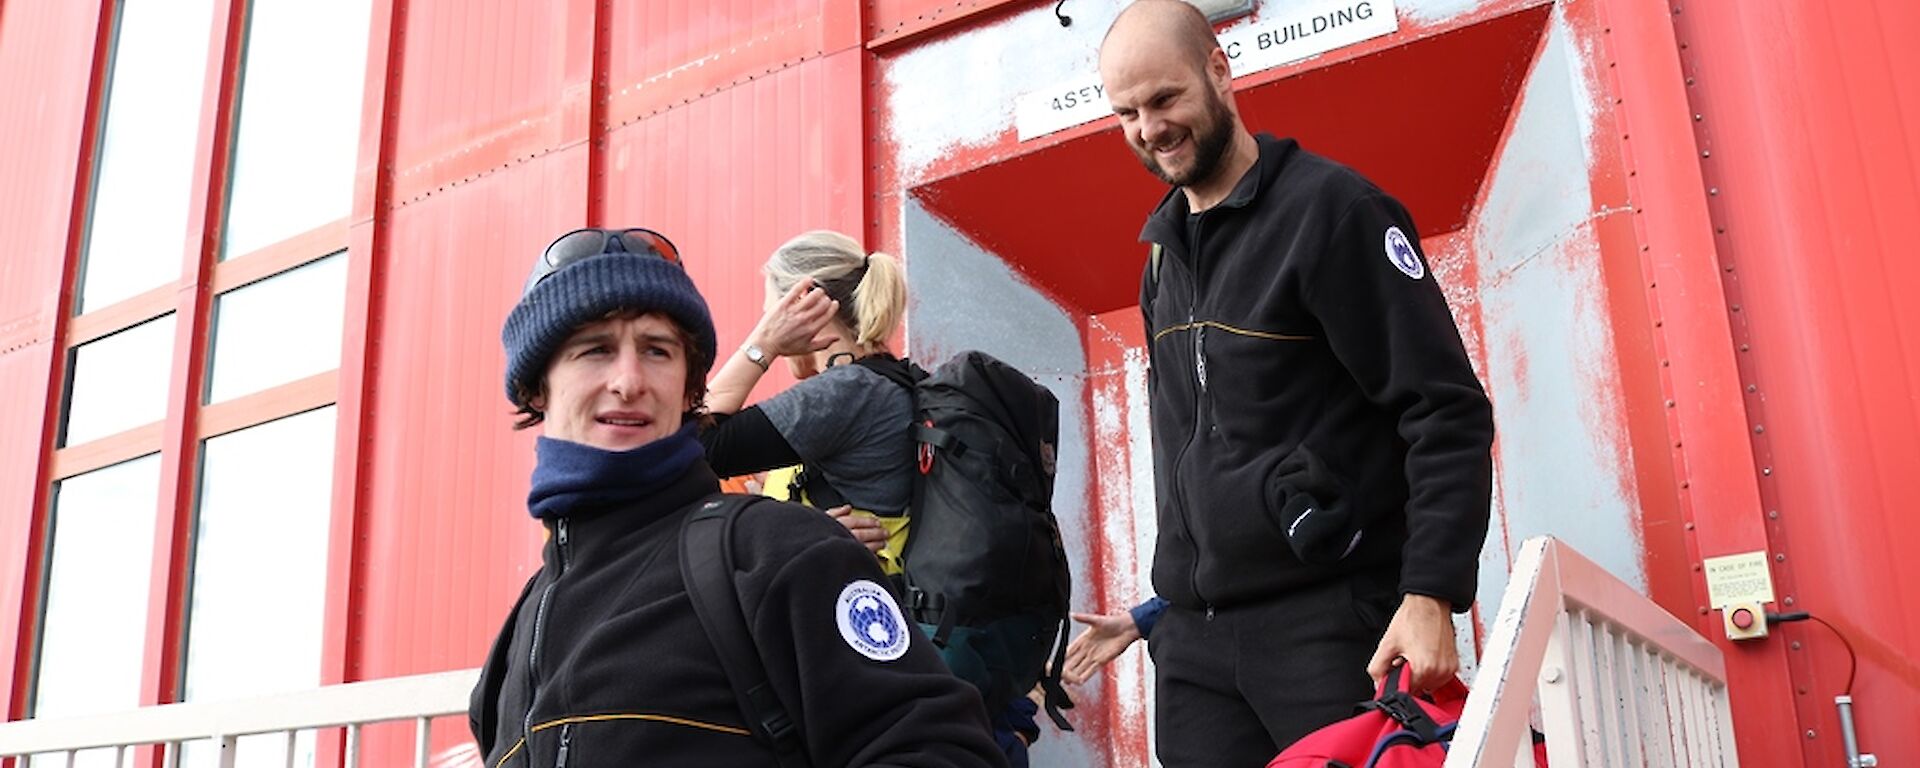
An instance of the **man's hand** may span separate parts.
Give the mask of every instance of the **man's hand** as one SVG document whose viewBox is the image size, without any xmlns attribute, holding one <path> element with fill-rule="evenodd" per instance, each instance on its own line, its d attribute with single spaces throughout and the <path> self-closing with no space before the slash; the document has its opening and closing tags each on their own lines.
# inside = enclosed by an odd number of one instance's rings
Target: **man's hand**
<svg viewBox="0 0 1920 768">
<path fill-rule="evenodd" d="M 858 541 L 871 551 L 877 554 L 884 548 L 889 535 L 878 518 L 868 515 L 855 515 L 850 505 L 843 505 L 826 510 L 827 514 L 848 529 Z"/>
<path fill-rule="evenodd" d="M 1109 614 L 1072 613 L 1073 620 L 1087 625 L 1087 629 L 1069 643 L 1062 680 L 1075 685 L 1082 684 L 1141 637 L 1130 612 L 1124 610 Z"/>
<path fill-rule="evenodd" d="M 1438 689 L 1458 673 L 1459 661 L 1450 607 L 1446 602 L 1426 595 L 1406 594 L 1392 619 L 1368 666 L 1368 673 L 1377 685 L 1402 658 L 1410 675 L 1409 688 L 1416 693 Z"/>
</svg>

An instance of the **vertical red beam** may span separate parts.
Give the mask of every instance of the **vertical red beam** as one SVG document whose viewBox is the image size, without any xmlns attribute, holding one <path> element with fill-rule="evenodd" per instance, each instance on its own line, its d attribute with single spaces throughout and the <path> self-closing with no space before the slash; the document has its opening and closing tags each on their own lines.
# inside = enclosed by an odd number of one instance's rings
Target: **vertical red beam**
<svg viewBox="0 0 1920 768">
<path fill-rule="evenodd" d="M 394 143 L 399 123 L 399 102 L 408 0 L 376 0 L 372 9 L 356 178 L 349 227 L 348 279 L 337 405 L 330 534 L 320 683 L 333 684 L 362 679 L 363 596 L 367 587 L 365 559 L 366 462 L 374 432 L 373 393 L 380 375 L 374 363 L 378 358 L 394 180 Z M 320 764 L 329 765 L 338 758 L 323 755 Z M 330 743 L 327 753 L 339 747 Z"/>
<path fill-rule="evenodd" d="M 585 137 L 588 143 L 588 196 L 586 208 L 586 226 L 597 227 L 606 226 L 607 166 L 611 72 L 612 0 L 595 0 L 591 20 L 592 55 L 590 62 L 587 114 Z"/>
<path fill-rule="evenodd" d="M 870 140 L 877 95 L 871 84 L 876 73 L 875 56 L 863 48 L 865 19 L 869 4 L 860 0 L 823 0 L 819 48 L 823 57 L 832 62 L 825 76 L 827 125 L 821 134 L 828 178 L 821 196 L 827 209 L 825 226 L 859 236 L 869 251 L 880 250 L 900 256 L 899 248 L 886 246 L 879 240 L 876 219 L 869 207 L 869 192 L 878 184 Z M 904 337 L 896 340 L 904 350 Z"/>
<path fill-rule="evenodd" d="M 66 333 L 71 320 L 78 277 L 79 255 L 84 238 L 105 112 L 105 94 L 112 53 L 115 3 L 101 0 L 88 8 L 74 8 L 75 13 L 89 12 L 96 18 L 81 140 L 75 161 L 70 211 L 66 227 L 59 286 L 46 343 L 51 348 L 35 478 L 29 503 L 22 589 L 10 598 L 18 599 L 17 612 L 10 607 L 5 611 L 18 617 L 14 633 L 0 639 L 13 644 L 10 649 L 0 647 L 0 678 L 11 682 L 0 721 L 25 718 L 31 693 L 42 597 L 46 573 L 53 459 L 62 405 L 67 362 Z"/>
<path fill-rule="evenodd" d="M 179 700 L 183 681 L 188 591 L 191 580 L 193 522 L 198 485 L 196 420 L 201 405 L 212 290 L 210 276 L 222 242 L 224 202 L 230 166 L 235 93 L 243 58 L 246 12 L 245 0 L 225 0 L 214 15 L 195 158 L 197 173 L 190 195 L 189 220 L 175 307 L 174 357 L 169 378 L 169 399 L 161 446 L 160 489 L 140 703 L 145 706 Z M 157 764 L 158 754 L 143 754 L 138 762 Z"/>
<path fill-rule="evenodd" d="M 363 679 L 361 639 L 364 635 L 364 597 L 367 587 L 365 533 L 366 458 L 374 432 L 373 392 L 379 377 L 371 362 L 377 360 L 393 192 L 393 144 L 399 121 L 397 108 L 405 39 L 407 0 L 375 0 L 371 12 L 354 189 L 349 218 L 348 270 L 336 404 L 336 425 L 324 610 L 320 685 L 330 685 Z M 316 741 L 316 765 L 339 766 L 344 758 L 344 733 L 323 730 Z"/>
<path fill-rule="evenodd" d="M 1667 420 L 1678 487 L 1673 488 L 1686 522 L 1696 601 L 1695 627 L 1710 637 L 1720 634 L 1716 615 L 1710 612 L 1700 558 L 1769 549 L 1730 326 L 1692 124 L 1687 89 L 1693 86 L 1681 70 L 1671 14 L 1681 12 L 1658 0 L 1603 0 L 1591 7 L 1599 28 L 1616 134 L 1595 139 L 1617 151 L 1628 176 L 1624 183 L 1639 254 L 1667 403 Z M 1783 756 L 1799 754 L 1786 661 L 1780 643 L 1725 646 L 1739 752 L 1749 765 L 1779 764 Z"/>
</svg>

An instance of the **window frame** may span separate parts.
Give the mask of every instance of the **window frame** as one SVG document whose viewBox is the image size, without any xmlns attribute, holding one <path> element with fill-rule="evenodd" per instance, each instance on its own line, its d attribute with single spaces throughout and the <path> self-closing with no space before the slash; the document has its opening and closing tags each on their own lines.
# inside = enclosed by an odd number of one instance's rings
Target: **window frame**
<svg viewBox="0 0 1920 768">
<path fill-rule="evenodd" d="M 378 319 L 368 317 L 379 276 L 373 254 L 385 248 L 385 219 L 370 212 L 392 206 L 391 180 L 364 171 L 393 154 L 393 122 L 385 110 L 396 91 L 394 31 L 404 17 L 406 0 L 373 0 L 367 25 L 368 45 L 358 123 L 356 174 L 349 215 L 253 250 L 221 259 L 226 199 L 231 189 L 250 0 L 214 0 L 199 121 L 195 132 L 190 211 L 179 276 L 168 284 L 78 313 L 80 269 L 101 157 L 108 90 L 124 0 L 102 0 L 99 6 L 82 139 L 73 166 L 77 181 L 66 235 L 58 315 L 54 320 L 38 479 L 32 504 L 23 600 L 29 611 L 16 626 L 12 684 L 5 706 L 10 718 L 28 716 L 38 678 L 39 645 L 49 583 L 52 488 L 63 480 L 157 452 L 161 462 L 140 689 L 141 706 L 177 702 L 183 694 L 187 612 L 203 444 L 211 438 L 331 405 L 336 407 L 333 472 L 323 649 L 323 683 L 344 682 L 354 566 L 360 556 L 355 545 L 359 444 L 368 426 L 361 406 L 371 381 L 363 366 Z M 203 402 L 211 351 L 210 322 L 218 295 L 344 252 L 348 271 L 339 365 L 334 369 L 212 405 Z M 67 406 L 66 382 L 76 347 L 171 313 L 175 315 L 164 419 L 61 448 L 57 442 Z"/>
</svg>

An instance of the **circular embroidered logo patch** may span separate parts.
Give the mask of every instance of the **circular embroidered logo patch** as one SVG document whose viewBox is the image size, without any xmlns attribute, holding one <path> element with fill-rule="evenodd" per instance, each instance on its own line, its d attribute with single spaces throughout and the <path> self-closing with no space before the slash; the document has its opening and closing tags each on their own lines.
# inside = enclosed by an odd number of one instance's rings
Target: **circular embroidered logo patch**
<svg viewBox="0 0 1920 768">
<path fill-rule="evenodd" d="M 1388 259 L 1397 269 L 1411 278 L 1417 280 L 1423 277 L 1426 270 L 1411 242 L 1397 226 L 1391 226 L 1385 232 L 1385 253 Z"/>
<path fill-rule="evenodd" d="M 841 635 L 851 648 L 866 657 L 878 661 L 894 661 L 905 654 L 911 642 L 910 629 L 892 594 L 882 586 L 870 580 L 859 580 L 846 584 L 839 596 L 836 607 L 836 618 Z"/>
</svg>

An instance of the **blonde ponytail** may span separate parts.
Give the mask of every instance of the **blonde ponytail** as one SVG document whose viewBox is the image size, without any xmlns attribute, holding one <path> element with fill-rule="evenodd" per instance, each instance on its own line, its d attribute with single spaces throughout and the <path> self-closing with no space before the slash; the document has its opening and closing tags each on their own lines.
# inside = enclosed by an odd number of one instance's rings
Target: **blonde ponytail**
<svg viewBox="0 0 1920 768">
<path fill-rule="evenodd" d="M 855 328 L 857 343 L 863 347 L 875 349 L 884 347 L 897 328 L 905 309 L 906 293 L 903 271 L 898 261 L 886 253 L 874 252 L 865 259 L 865 274 L 853 293 L 854 314 L 860 324 Z"/>
</svg>

